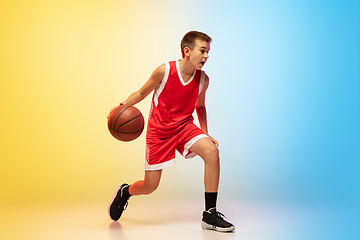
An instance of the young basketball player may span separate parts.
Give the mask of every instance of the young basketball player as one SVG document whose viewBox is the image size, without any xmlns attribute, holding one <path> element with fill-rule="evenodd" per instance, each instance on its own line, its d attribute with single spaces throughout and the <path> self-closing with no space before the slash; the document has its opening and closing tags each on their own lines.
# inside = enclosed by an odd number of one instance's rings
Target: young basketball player
<svg viewBox="0 0 360 240">
<path fill-rule="evenodd" d="M 231 231 L 235 229 L 234 225 L 224 220 L 221 213 L 216 210 L 216 205 L 220 171 L 218 142 L 208 134 L 205 103 L 205 95 L 209 82 L 208 76 L 201 70 L 209 56 L 211 38 L 206 34 L 192 30 L 186 34 L 181 41 L 182 59 L 165 63 L 157 68 L 143 87 L 129 96 L 122 104 L 133 105 L 144 99 L 150 92 L 154 91 L 148 122 L 146 138 L 146 149 L 145 176 L 143 180 L 137 181 L 130 185 L 124 183 L 119 187 L 109 208 L 110 216 L 115 221 L 119 219 L 127 205 L 130 196 L 149 194 L 156 190 L 160 181 L 162 169 L 175 164 L 175 149 L 187 159 L 198 155 L 204 160 L 205 166 L 204 176 L 205 192 L 205 209 L 202 220 L 202 228 L 219 231 Z M 201 129 L 194 124 L 192 113 L 196 109 Z"/>
</svg>

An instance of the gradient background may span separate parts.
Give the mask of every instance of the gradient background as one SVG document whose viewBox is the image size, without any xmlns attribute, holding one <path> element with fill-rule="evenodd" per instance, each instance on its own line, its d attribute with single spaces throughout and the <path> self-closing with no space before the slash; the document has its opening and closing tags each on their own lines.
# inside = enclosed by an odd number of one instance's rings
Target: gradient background
<svg viewBox="0 0 360 240">
<path fill-rule="evenodd" d="M 5 1 L 0 4 L 1 36 L 0 40 L 1 66 L 0 102 L 1 110 L 0 176 L 1 208 L 7 209 L 20 204 L 34 207 L 45 204 L 56 206 L 65 203 L 78 204 L 82 202 L 108 202 L 117 185 L 125 181 L 130 183 L 143 177 L 145 138 L 144 134 L 134 142 L 122 143 L 112 138 L 107 129 L 106 117 L 110 109 L 143 85 L 155 68 L 163 62 L 180 58 L 180 39 L 189 30 L 201 30 L 213 38 L 209 60 L 204 68 L 210 79 L 207 102 L 209 133 L 219 141 L 222 164 L 222 170 L 219 201 L 256 201 L 301 206 L 312 209 L 322 208 L 327 214 L 320 225 L 324 228 L 335 226 L 339 236 L 353 237 L 359 204 L 360 116 L 360 1 L 299 1 L 188 1 L 143 0 L 123 1 L 66 0 L 56 1 Z M 177 165 L 165 170 L 160 188 L 152 197 L 156 199 L 182 197 L 203 199 L 203 164 L 200 158 L 188 161 L 179 157 Z M 151 97 L 137 105 L 147 119 Z M 328 236 L 324 233 L 319 233 L 318 238 Z"/>
</svg>

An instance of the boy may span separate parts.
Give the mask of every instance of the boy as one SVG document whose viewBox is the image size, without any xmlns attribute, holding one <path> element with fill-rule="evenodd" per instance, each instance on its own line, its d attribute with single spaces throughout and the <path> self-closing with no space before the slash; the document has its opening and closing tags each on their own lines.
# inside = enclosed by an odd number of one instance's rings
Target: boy
<svg viewBox="0 0 360 240">
<path fill-rule="evenodd" d="M 109 208 L 110 217 L 115 221 L 119 219 L 128 202 L 129 196 L 149 194 L 156 190 L 160 181 L 162 169 L 175 164 L 175 149 L 187 159 L 198 155 L 205 161 L 204 181 L 205 189 L 205 209 L 202 220 L 202 228 L 220 231 L 233 231 L 236 227 L 222 218 L 222 214 L 216 211 L 216 204 L 220 170 L 218 142 L 208 134 L 205 104 L 205 95 L 209 82 L 208 76 L 201 70 L 209 56 L 211 38 L 206 34 L 192 30 L 186 34 L 181 41 L 182 59 L 166 63 L 158 67 L 141 89 L 133 93 L 121 104 L 128 105 L 133 105 L 144 99 L 150 92 L 154 90 L 149 117 L 146 138 L 146 151 L 145 178 L 130 185 L 124 183 L 119 187 Z M 196 109 L 201 129 L 194 124 L 192 113 Z"/>
</svg>

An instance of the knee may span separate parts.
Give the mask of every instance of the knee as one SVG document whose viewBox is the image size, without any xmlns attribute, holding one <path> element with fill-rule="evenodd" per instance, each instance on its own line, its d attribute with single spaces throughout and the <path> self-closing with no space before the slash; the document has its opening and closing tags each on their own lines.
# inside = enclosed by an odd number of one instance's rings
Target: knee
<svg viewBox="0 0 360 240">
<path fill-rule="evenodd" d="M 219 162 L 219 150 L 215 145 L 213 146 L 212 146 L 206 149 L 204 155 L 204 160 L 208 162 L 217 163 Z"/>
<path fill-rule="evenodd" d="M 153 184 L 148 184 L 144 190 L 145 190 L 144 193 L 146 195 L 150 194 L 155 191 L 158 187 L 159 183 L 151 183 Z"/>
</svg>

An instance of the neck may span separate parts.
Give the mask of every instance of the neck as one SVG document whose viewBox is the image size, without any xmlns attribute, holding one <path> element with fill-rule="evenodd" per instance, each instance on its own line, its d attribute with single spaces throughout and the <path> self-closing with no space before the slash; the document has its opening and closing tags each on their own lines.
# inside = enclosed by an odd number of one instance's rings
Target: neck
<svg viewBox="0 0 360 240">
<path fill-rule="evenodd" d="M 181 74 L 187 75 L 191 75 L 190 76 L 194 73 L 195 69 L 190 62 L 185 56 L 183 59 L 179 61 L 179 66 Z"/>
</svg>

